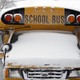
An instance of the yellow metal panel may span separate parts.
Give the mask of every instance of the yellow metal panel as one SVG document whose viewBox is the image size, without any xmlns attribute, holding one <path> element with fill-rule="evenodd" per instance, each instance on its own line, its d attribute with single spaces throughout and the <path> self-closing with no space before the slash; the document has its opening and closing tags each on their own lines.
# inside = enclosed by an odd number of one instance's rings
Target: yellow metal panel
<svg viewBox="0 0 80 80">
<path fill-rule="evenodd" d="M 4 53 L 0 53 L 0 58 L 3 58 L 4 57 Z"/>
<path fill-rule="evenodd" d="M 4 74 L 5 78 L 7 78 L 9 77 L 9 69 L 5 69 L 5 76 Z"/>
<path fill-rule="evenodd" d="M 3 80 L 22 80 L 24 79 L 18 78 L 6 78 Z"/>
</svg>

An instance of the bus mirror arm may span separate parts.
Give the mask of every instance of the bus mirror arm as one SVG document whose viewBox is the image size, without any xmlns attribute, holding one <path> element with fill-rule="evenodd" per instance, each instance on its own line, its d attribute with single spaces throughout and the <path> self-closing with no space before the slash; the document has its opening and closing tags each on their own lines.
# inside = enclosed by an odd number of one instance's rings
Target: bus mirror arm
<svg viewBox="0 0 80 80">
<path fill-rule="evenodd" d="M 12 49 L 12 45 L 9 43 L 5 44 L 4 43 L 1 47 L 1 50 L 4 54 L 4 62 L 3 66 L 5 66 L 6 53 L 10 52 Z"/>
<path fill-rule="evenodd" d="M 80 50 L 80 28 L 76 28 L 74 31 L 74 35 L 76 35 L 77 39 L 77 46 Z"/>
</svg>

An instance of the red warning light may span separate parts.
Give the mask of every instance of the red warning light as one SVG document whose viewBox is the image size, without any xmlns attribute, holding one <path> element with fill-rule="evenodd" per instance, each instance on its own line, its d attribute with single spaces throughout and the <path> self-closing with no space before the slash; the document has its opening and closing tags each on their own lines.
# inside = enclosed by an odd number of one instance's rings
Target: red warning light
<svg viewBox="0 0 80 80">
<path fill-rule="evenodd" d="M 78 15 L 76 19 L 79 24 L 80 22 L 80 15 Z"/>
<path fill-rule="evenodd" d="M 73 23 L 75 20 L 75 16 L 73 14 L 69 14 L 71 15 L 68 15 L 67 20 L 69 23 Z"/>
<path fill-rule="evenodd" d="M 6 14 L 5 16 L 5 20 L 8 22 L 12 21 L 12 14 Z"/>
</svg>

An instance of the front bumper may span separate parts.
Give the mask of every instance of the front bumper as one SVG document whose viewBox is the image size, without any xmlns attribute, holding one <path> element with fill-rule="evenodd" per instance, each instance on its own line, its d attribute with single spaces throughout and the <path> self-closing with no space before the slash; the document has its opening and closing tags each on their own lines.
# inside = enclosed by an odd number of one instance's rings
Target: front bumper
<svg viewBox="0 0 80 80">
<path fill-rule="evenodd" d="M 51 67 L 47 68 L 43 69 L 45 68 L 36 69 L 38 68 L 30 68 L 32 69 L 24 68 L 7 68 L 5 71 L 5 80 L 61 80 L 70 79 L 74 79 L 75 77 L 75 80 L 78 79 L 79 80 L 80 78 L 80 68 L 70 69 L 66 69 L 54 68 Z"/>
</svg>

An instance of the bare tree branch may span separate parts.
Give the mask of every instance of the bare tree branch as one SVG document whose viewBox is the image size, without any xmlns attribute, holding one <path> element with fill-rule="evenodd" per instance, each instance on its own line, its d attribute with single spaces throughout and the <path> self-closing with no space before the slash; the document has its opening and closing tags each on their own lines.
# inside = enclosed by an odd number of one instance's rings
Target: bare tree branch
<svg viewBox="0 0 80 80">
<path fill-rule="evenodd" d="M 0 0 L 0 12 L 3 8 L 7 8 L 15 6 L 14 1 L 15 0 Z"/>
<path fill-rule="evenodd" d="M 3 8 L 7 8 L 16 6 L 15 3 L 15 2 L 22 1 L 26 1 L 24 0 L 0 0 L 0 12 Z"/>
</svg>

